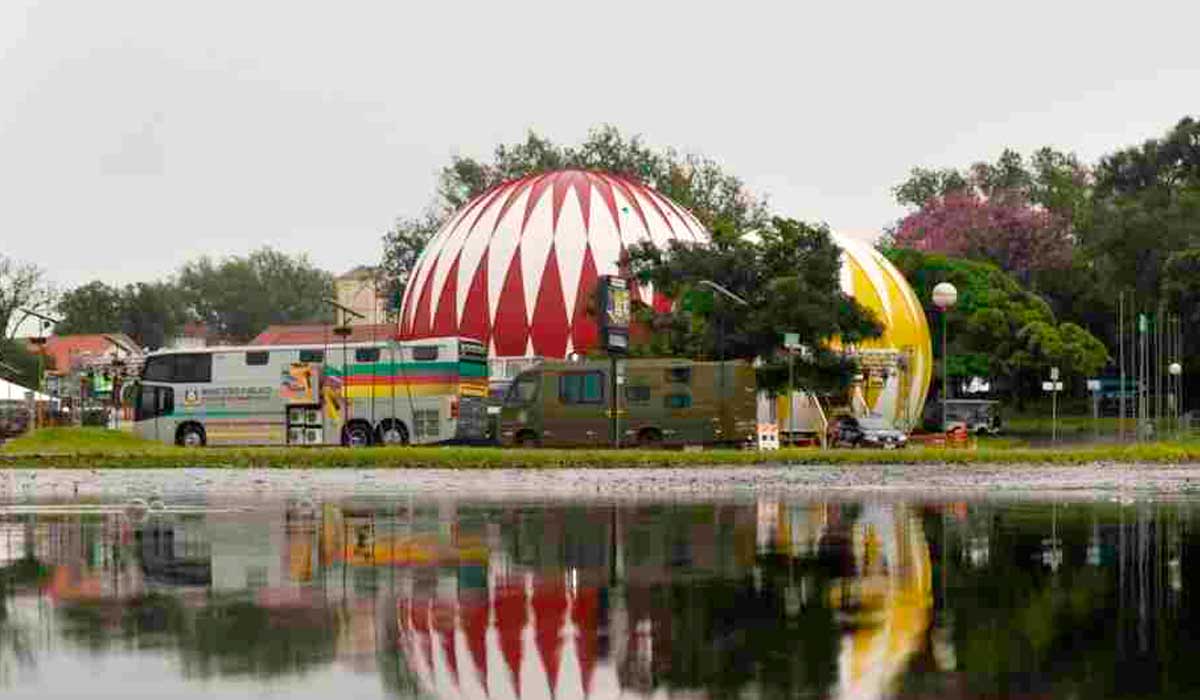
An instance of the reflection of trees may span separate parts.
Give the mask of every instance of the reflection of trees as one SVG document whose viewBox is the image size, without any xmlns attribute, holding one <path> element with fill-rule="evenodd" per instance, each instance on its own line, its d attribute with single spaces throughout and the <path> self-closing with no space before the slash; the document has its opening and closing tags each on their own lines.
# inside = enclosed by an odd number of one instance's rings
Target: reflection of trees
<svg viewBox="0 0 1200 700">
<path fill-rule="evenodd" d="M 302 609 L 271 610 L 236 598 L 223 600 L 211 599 L 201 608 L 188 608 L 178 597 L 168 594 L 152 593 L 137 599 L 112 603 L 94 602 L 69 604 L 60 609 L 64 619 L 62 637 L 96 652 L 116 647 L 140 649 L 174 649 L 179 652 L 186 674 L 202 677 L 221 675 L 272 676 L 300 672 L 327 662 L 333 658 L 335 634 L 331 615 L 326 610 Z"/>
<path fill-rule="evenodd" d="M 950 692 L 952 697 L 999 696 L 1017 691 L 1057 697 L 1193 697 L 1200 684 L 1200 668 L 1194 660 L 1200 651 L 1200 624 L 1189 608 L 1190 592 L 1181 585 L 1199 575 L 1196 547 L 1186 538 L 1186 510 L 1176 506 L 977 507 L 969 520 L 943 520 L 940 515 L 927 519 L 926 527 L 938 555 L 939 616 L 953 622 L 952 638 L 958 662 L 950 674 L 913 674 L 904 689 L 915 694 Z M 1062 564 L 1052 569 L 1045 554 L 1053 530 L 1061 542 Z M 985 539 L 989 552 L 982 560 L 969 549 Z"/>
</svg>

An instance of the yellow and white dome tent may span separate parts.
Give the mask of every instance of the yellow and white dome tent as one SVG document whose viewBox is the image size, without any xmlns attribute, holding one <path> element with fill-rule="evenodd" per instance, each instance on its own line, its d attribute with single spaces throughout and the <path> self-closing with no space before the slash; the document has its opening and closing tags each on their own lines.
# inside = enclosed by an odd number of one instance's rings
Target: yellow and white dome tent
<svg viewBox="0 0 1200 700">
<path fill-rule="evenodd" d="M 903 275 L 877 250 L 865 241 L 839 234 L 832 234 L 832 240 L 842 251 L 840 282 L 842 291 L 875 314 L 883 327 L 880 337 L 854 344 L 844 344 L 837 338 L 831 339 L 829 347 L 857 358 L 862 374 L 861 380 L 854 383 L 851 390 L 851 409 L 857 415 L 879 417 L 894 427 L 908 431 L 920 423 L 933 369 L 931 338 L 923 307 Z M 781 431 L 816 432 L 822 429 L 822 412 L 813 396 L 799 390 L 791 401 L 791 409 L 795 411 L 795 421 L 790 420 L 787 396 L 778 397 L 775 414 Z"/>
<path fill-rule="evenodd" d="M 917 425 L 920 421 L 933 370 L 931 337 L 923 306 L 905 278 L 880 252 L 867 242 L 835 233 L 832 239 L 843 251 L 840 281 L 842 291 L 874 312 L 884 327 L 880 337 L 842 348 L 846 352 L 857 357 L 863 372 L 860 393 L 856 393 L 857 412 L 880 416 L 895 426 L 907 429 Z"/>
</svg>

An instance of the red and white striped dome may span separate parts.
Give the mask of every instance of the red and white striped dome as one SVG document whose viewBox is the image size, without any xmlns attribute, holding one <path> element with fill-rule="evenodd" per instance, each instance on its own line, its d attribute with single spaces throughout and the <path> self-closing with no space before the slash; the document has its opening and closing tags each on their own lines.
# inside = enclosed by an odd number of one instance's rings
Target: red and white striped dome
<svg viewBox="0 0 1200 700">
<path fill-rule="evenodd" d="M 402 302 L 399 333 L 403 339 L 456 335 L 484 340 L 494 356 L 538 355 L 557 358 L 596 347 L 598 328 L 588 309 L 599 275 L 616 274 L 623 252 L 632 244 L 649 240 L 662 248 L 672 239 L 700 243 L 708 240 L 708 233 L 692 214 L 651 188 L 623 177 L 591 171 L 565 170 L 530 176 L 498 185 L 467 203 L 435 234 L 416 263 Z M 651 289 L 634 289 L 634 297 L 649 301 Z"/>
</svg>

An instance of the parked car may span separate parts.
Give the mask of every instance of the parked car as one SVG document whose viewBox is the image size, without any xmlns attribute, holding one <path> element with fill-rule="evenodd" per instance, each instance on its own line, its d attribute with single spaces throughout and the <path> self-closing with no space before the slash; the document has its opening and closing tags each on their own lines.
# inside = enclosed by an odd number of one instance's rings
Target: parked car
<svg viewBox="0 0 1200 700">
<path fill-rule="evenodd" d="M 842 415 L 834 418 L 830 423 L 829 442 L 831 446 L 862 447 L 871 447 L 889 449 L 904 447 L 907 443 L 907 434 L 888 425 L 882 418 L 870 417 L 859 418 L 851 415 Z"/>
</svg>

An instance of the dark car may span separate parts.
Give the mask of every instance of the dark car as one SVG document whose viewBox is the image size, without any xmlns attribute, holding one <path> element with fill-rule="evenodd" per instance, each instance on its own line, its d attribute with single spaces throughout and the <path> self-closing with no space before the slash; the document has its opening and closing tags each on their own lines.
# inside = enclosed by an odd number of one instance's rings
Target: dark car
<svg viewBox="0 0 1200 700">
<path fill-rule="evenodd" d="M 903 432 L 888 425 L 883 419 L 871 417 L 859 418 L 848 415 L 841 415 L 831 421 L 829 431 L 830 446 L 869 447 L 892 449 L 905 446 L 908 438 Z"/>
</svg>

